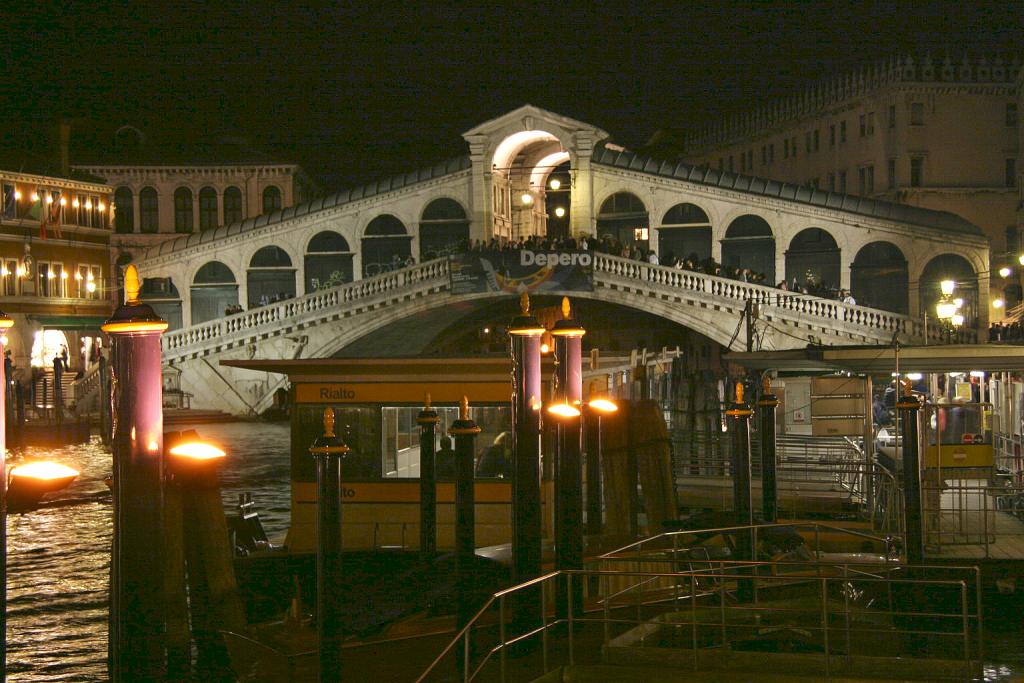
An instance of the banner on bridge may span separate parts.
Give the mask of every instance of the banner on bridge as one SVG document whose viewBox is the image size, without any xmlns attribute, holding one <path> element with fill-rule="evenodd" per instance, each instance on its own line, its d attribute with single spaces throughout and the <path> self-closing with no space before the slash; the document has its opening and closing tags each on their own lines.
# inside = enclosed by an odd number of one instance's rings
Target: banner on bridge
<svg viewBox="0 0 1024 683">
<path fill-rule="evenodd" d="M 465 294 L 495 292 L 517 294 L 525 291 L 533 293 L 575 291 L 593 291 L 593 253 L 586 251 L 540 251 L 521 249 L 502 251 L 472 252 L 450 257 L 450 285 L 452 294 Z"/>
</svg>

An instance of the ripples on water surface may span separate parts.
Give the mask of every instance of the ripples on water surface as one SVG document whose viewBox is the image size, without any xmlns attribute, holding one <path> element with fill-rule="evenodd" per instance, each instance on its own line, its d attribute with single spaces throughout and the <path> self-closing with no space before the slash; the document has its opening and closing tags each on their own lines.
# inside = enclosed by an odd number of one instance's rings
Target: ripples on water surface
<svg viewBox="0 0 1024 683">
<path fill-rule="evenodd" d="M 107 681 L 106 652 L 111 510 L 109 492 L 103 480 L 111 473 L 111 457 L 95 437 L 90 444 L 60 448 L 12 450 L 8 456 L 10 466 L 31 460 L 53 460 L 73 467 L 82 473 L 70 488 L 47 498 L 47 507 L 25 514 L 8 517 L 8 680 L 16 682 L 69 681 Z M 287 528 L 289 499 L 289 429 L 287 424 L 235 423 L 196 426 L 201 435 L 223 446 L 229 456 L 222 469 L 223 494 L 229 513 L 233 512 L 239 492 L 251 491 L 269 534 L 273 537 Z"/>
</svg>

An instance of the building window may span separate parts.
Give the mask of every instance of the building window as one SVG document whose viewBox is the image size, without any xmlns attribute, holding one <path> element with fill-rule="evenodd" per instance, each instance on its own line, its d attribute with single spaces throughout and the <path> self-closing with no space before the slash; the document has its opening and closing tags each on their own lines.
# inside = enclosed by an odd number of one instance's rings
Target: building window
<svg viewBox="0 0 1024 683">
<path fill-rule="evenodd" d="M 830 127 L 830 147 L 834 147 L 836 143 L 836 127 L 833 123 Z"/>
<path fill-rule="evenodd" d="M 830 172 L 827 176 L 828 184 L 828 190 L 834 192 L 836 189 L 836 178 L 835 173 Z"/>
<path fill-rule="evenodd" d="M 754 155 L 753 149 L 747 150 L 747 167 L 749 172 L 753 172 L 753 168 L 754 162 L 753 163 Z"/>
<path fill-rule="evenodd" d="M 115 208 L 115 228 L 117 233 L 130 233 L 134 231 L 134 198 L 132 190 L 127 187 L 119 187 L 115 192 L 114 198 Z"/>
<path fill-rule="evenodd" d="M 1005 160 L 1005 186 L 1009 188 L 1016 187 L 1016 158 L 1009 158 Z"/>
<path fill-rule="evenodd" d="M 37 290 L 39 296 L 50 297 L 63 297 L 65 289 L 65 282 L 67 275 L 63 268 L 63 264 L 56 262 L 51 262 L 39 261 L 37 264 Z"/>
<path fill-rule="evenodd" d="M 910 124 L 914 126 L 919 126 L 924 125 L 924 104 L 919 102 L 915 102 L 911 104 L 911 109 Z"/>
<path fill-rule="evenodd" d="M 866 178 L 866 167 L 860 167 L 858 170 L 858 194 L 863 195 L 867 192 Z"/>
<path fill-rule="evenodd" d="M 174 194 L 175 222 L 175 231 L 181 233 L 191 233 L 194 227 L 193 208 L 193 197 L 192 192 L 189 188 L 183 187 L 179 187 Z"/>
<path fill-rule="evenodd" d="M 869 136 L 874 134 L 875 124 L 875 112 L 869 112 L 867 116 L 867 133 Z"/>
<path fill-rule="evenodd" d="M 78 298 L 96 300 L 101 299 L 103 295 L 101 289 L 101 269 L 99 265 L 79 264 L 75 273 L 75 278 Z"/>
<path fill-rule="evenodd" d="M 896 186 L 897 162 L 895 158 L 890 158 L 888 161 L 888 188 L 893 190 Z"/>
<path fill-rule="evenodd" d="M 1018 124 L 1018 105 L 1015 103 L 1006 103 L 1005 120 L 1005 125 L 1009 127 L 1016 127 Z"/>
<path fill-rule="evenodd" d="M 846 121 L 842 121 L 840 124 L 840 143 L 845 143 L 847 139 L 846 131 L 847 131 L 846 125 Z"/>
<path fill-rule="evenodd" d="M 847 184 L 846 182 L 847 178 L 847 174 L 845 170 L 839 172 L 839 193 L 846 193 L 847 189 Z"/>
<path fill-rule="evenodd" d="M 233 223 L 239 222 L 243 219 L 242 202 L 242 196 L 239 188 L 232 186 L 225 189 L 223 196 L 224 224 L 229 225 Z"/>
<path fill-rule="evenodd" d="M 816 128 L 813 132 L 813 146 L 815 152 L 819 151 L 820 147 L 820 134 L 819 136 L 820 130 Z"/>
<path fill-rule="evenodd" d="M 859 114 L 859 131 L 860 137 L 864 137 L 866 134 L 866 114 Z"/>
<path fill-rule="evenodd" d="M 867 194 L 874 194 L 874 170 L 873 165 L 866 167 L 866 190 Z"/>
<path fill-rule="evenodd" d="M 761 165 L 767 165 L 767 146 L 762 145 L 761 150 Z"/>
<path fill-rule="evenodd" d="M 784 140 L 784 153 L 783 155 L 784 159 L 789 157 L 789 140 L 788 138 Z"/>
<path fill-rule="evenodd" d="M 268 214 L 282 209 L 282 199 L 280 189 L 272 185 L 265 188 L 263 192 L 263 214 Z"/>
<path fill-rule="evenodd" d="M 199 193 L 199 217 L 200 229 L 204 230 L 216 227 L 218 223 L 218 217 L 217 194 L 215 189 L 209 186 L 201 189 Z"/>
<path fill-rule="evenodd" d="M 153 187 L 145 187 L 139 192 L 140 212 L 140 232 L 145 233 L 157 233 L 159 228 L 159 204 L 157 192 Z"/>
<path fill-rule="evenodd" d="M 923 183 L 923 157 L 913 157 L 910 161 L 910 187 L 921 187 Z"/>
<path fill-rule="evenodd" d="M 769 143 L 769 163 L 773 163 L 774 161 L 774 143 Z"/>
<path fill-rule="evenodd" d="M 810 131 L 805 131 L 805 153 L 808 154 L 812 151 L 811 142 L 812 142 L 811 133 Z"/>
<path fill-rule="evenodd" d="M 1012 225 L 1006 227 L 1005 231 L 1006 247 L 1006 252 L 1009 254 L 1016 254 L 1019 249 L 1019 233 L 1017 227 Z"/>
<path fill-rule="evenodd" d="M 4 259 L 0 268 L 0 277 L 3 283 L 2 290 L 4 296 L 17 296 L 19 293 L 19 284 L 20 278 L 18 274 L 19 269 L 19 265 L 17 261 L 13 259 Z"/>
</svg>

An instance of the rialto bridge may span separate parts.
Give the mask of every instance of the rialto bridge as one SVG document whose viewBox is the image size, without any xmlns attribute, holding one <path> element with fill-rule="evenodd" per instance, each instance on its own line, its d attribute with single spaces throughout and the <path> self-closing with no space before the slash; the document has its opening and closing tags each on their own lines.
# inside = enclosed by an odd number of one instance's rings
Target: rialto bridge
<svg viewBox="0 0 1024 683">
<path fill-rule="evenodd" d="M 427 352 L 436 336 L 494 302 L 495 294 L 452 294 L 446 257 L 471 241 L 519 239 L 530 235 L 612 237 L 619 243 L 650 248 L 664 261 L 691 255 L 764 274 L 766 283 L 812 280 L 852 292 L 856 305 L 595 253 L 593 291 L 567 294 L 661 317 L 726 346 L 735 341 L 739 314 L 749 299 L 761 305 L 761 348 L 795 348 L 809 343 L 888 343 L 896 333 L 907 344 L 942 332 L 922 314 L 935 309 L 941 280 L 955 280 L 969 329 L 988 328 L 988 242 L 979 229 L 959 216 L 638 156 L 607 142 L 608 135 L 597 127 L 527 105 L 464 133 L 470 155 L 239 223 L 173 239 L 153 248 L 138 266 L 145 280 L 143 296 L 173 324 L 164 341 L 165 363 L 180 372 L 182 389 L 194 394 L 193 405 L 256 413 L 268 407 L 278 385 L 264 375 L 218 365 L 227 358 L 329 357 L 372 335 L 399 339 L 403 355 Z"/>
</svg>

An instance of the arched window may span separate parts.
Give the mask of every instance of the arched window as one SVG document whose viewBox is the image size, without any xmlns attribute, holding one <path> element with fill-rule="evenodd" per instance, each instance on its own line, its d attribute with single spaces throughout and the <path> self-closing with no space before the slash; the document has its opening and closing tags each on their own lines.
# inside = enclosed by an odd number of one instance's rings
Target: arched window
<svg viewBox="0 0 1024 683">
<path fill-rule="evenodd" d="M 270 185 L 265 188 L 262 196 L 263 210 L 263 214 L 269 214 L 282 208 L 282 198 L 280 189 L 276 186 Z"/>
<path fill-rule="evenodd" d="M 420 223 L 420 260 L 427 260 L 455 252 L 463 248 L 469 241 L 469 223 L 464 208 L 457 202 L 448 198 L 441 198 L 431 201 L 424 210 Z"/>
<path fill-rule="evenodd" d="M 786 277 L 790 284 L 795 280 L 814 294 L 831 295 L 840 287 L 841 254 L 835 239 L 826 231 L 820 228 L 807 228 L 798 233 L 793 239 L 785 255 Z"/>
<path fill-rule="evenodd" d="M 214 188 L 208 186 L 202 188 L 199 193 L 199 215 L 200 229 L 203 230 L 214 228 L 218 225 L 218 218 L 217 193 Z"/>
<path fill-rule="evenodd" d="M 116 189 L 114 197 L 115 209 L 115 229 L 117 233 L 125 234 L 134 232 L 134 195 L 130 188 L 122 186 Z"/>
<path fill-rule="evenodd" d="M 191 189 L 184 187 L 179 187 L 174 194 L 175 222 L 175 231 L 181 233 L 188 233 L 192 232 L 194 227 L 193 214 L 193 195 Z"/>
<path fill-rule="evenodd" d="M 239 222 L 243 219 L 242 194 L 238 187 L 232 186 L 225 188 L 223 196 L 224 224 L 229 225 Z"/>
<path fill-rule="evenodd" d="M 171 277 L 161 277 L 159 278 L 144 278 L 139 295 L 141 300 L 150 305 L 158 316 L 167 321 L 169 325 L 168 330 L 180 329 L 183 325 L 181 297 Z"/>
<path fill-rule="evenodd" d="M 920 299 L 922 310 L 931 320 L 937 317 L 937 305 L 941 297 L 941 281 L 950 280 L 955 283 L 953 297 L 964 299 L 959 313 L 964 316 L 964 327 L 976 328 L 978 320 L 978 277 L 969 261 L 957 254 L 943 254 L 930 260 L 923 270 L 919 282 Z"/>
<path fill-rule="evenodd" d="M 203 265 L 197 272 L 190 289 L 191 307 L 191 324 L 198 324 L 227 315 L 230 308 L 238 305 L 238 286 L 234 275 L 228 266 L 218 261 L 211 261 Z"/>
<path fill-rule="evenodd" d="M 155 189 L 151 187 L 145 187 L 139 192 L 140 210 L 140 232 L 145 233 L 157 233 L 159 229 L 159 202 L 157 193 Z"/>
<path fill-rule="evenodd" d="M 284 250 L 276 246 L 267 246 L 258 250 L 251 258 L 247 275 L 248 307 L 253 308 L 295 297 L 295 271 L 290 258 Z"/>
<path fill-rule="evenodd" d="M 755 273 L 764 273 L 766 282 L 775 284 L 775 257 L 776 245 L 771 226 L 762 218 L 755 215 L 743 215 L 732 221 L 726 231 L 722 244 L 722 265 L 727 268 L 748 269 Z"/>
<path fill-rule="evenodd" d="M 710 258 L 712 237 L 710 220 L 705 212 L 694 204 L 685 203 L 675 205 L 664 216 L 658 231 L 659 256 L 661 264 L 669 264 L 676 260 L 695 256 L 698 262 Z"/>
<path fill-rule="evenodd" d="M 364 277 L 375 275 L 402 267 L 411 256 L 410 243 L 411 238 L 408 234 L 403 223 L 393 215 L 384 214 L 375 218 L 367 225 L 361 245 L 362 267 Z"/>
<path fill-rule="evenodd" d="M 325 231 L 317 234 L 311 239 L 304 257 L 305 289 L 307 293 L 353 281 L 353 255 L 348 243 L 341 234 L 331 231 Z"/>
<path fill-rule="evenodd" d="M 859 250 L 851 266 L 851 294 L 858 304 L 882 309 L 903 314 L 908 313 L 908 274 L 907 261 L 899 248 L 889 242 L 880 241 L 870 243 Z"/>
<path fill-rule="evenodd" d="M 597 218 L 597 228 L 599 238 L 613 241 L 621 245 L 630 245 L 637 244 L 646 247 L 649 240 L 649 218 L 646 208 L 640 199 L 631 193 L 621 192 L 612 195 L 603 202 Z"/>
</svg>

